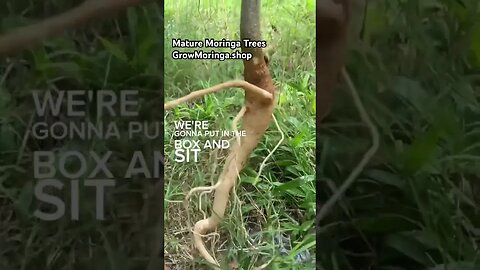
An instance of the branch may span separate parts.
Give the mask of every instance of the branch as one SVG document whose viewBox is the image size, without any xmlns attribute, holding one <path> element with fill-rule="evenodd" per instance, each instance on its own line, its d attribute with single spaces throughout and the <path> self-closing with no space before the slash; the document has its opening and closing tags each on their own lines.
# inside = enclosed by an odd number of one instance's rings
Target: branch
<svg viewBox="0 0 480 270">
<path fill-rule="evenodd" d="M 18 28 L 0 37 L 0 56 L 11 55 L 16 54 L 25 49 L 31 48 L 46 39 L 63 33 L 66 30 L 80 26 L 88 22 L 93 19 L 98 18 L 102 19 L 109 15 L 146 2 L 145 0 L 87 0 L 78 6 L 61 14 L 57 15 L 35 24 Z"/>
<path fill-rule="evenodd" d="M 369 116 L 358 94 L 358 92 L 350 77 L 345 69 L 342 69 L 342 75 L 346 82 L 352 96 L 355 106 L 357 109 L 363 122 L 368 126 L 371 136 L 372 144 L 368 151 L 364 155 L 362 159 L 350 174 L 340 187 L 328 200 L 320 209 L 316 216 L 316 223 L 319 224 L 324 217 L 328 215 L 331 209 L 336 203 L 344 194 L 349 187 L 353 184 L 359 175 L 377 151 L 379 147 L 380 136 L 378 130 Z"/>
<path fill-rule="evenodd" d="M 273 98 L 272 94 L 271 94 L 265 90 L 247 82 L 242 80 L 235 80 L 231 81 L 216 85 L 212 87 L 196 91 L 193 92 L 187 95 L 164 104 L 164 109 L 169 110 L 181 104 L 204 96 L 208 94 L 215 93 L 227 88 L 236 87 L 243 88 L 247 92 L 251 93 L 252 95 L 256 95 L 260 98 L 266 100 L 272 100 Z"/>
</svg>

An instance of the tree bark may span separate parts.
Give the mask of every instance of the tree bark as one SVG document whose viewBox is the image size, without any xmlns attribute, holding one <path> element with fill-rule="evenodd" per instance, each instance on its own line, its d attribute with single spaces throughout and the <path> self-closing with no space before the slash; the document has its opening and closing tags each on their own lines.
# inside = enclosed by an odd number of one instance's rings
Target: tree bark
<svg viewBox="0 0 480 270">
<path fill-rule="evenodd" d="M 246 81 L 259 87 L 273 94 L 275 89 L 267 64 L 264 57 L 263 48 L 246 48 L 242 43 L 242 51 L 252 53 L 254 57 L 250 60 L 243 62 L 244 66 L 244 77 Z M 261 40 L 261 27 L 260 20 L 261 0 L 242 0 L 241 9 L 240 36 L 242 40 L 248 39 L 252 41 L 257 41 Z M 247 105 L 256 103 L 255 98 L 250 94 L 246 94 Z M 248 105 L 247 110 L 248 112 Z"/>
</svg>

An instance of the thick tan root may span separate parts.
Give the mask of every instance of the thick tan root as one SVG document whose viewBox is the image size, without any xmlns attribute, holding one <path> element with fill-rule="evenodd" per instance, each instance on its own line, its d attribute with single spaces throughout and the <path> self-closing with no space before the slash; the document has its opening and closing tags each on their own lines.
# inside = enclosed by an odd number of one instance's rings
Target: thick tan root
<svg viewBox="0 0 480 270">
<path fill-rule="evenodd" d="M 210 192 L 214 190 L 221 184 L 220 179 L 217 182 L 214 186 L 204 186 L 192 188 L 187 195 L 185 199 L 185 200 L 188 204 L 188 201 L 193 194 L 193 193 L 200 192 Z M 239 121 L 243 116 L 246 110 L 246 106 L 243 106 L 239 113 L 237 115 L 234 119 L 232 123 L 232 130 L 237 131 L 237 126 Z M 241 144 L 240 138 L 241 137 L 237 135 L 236 137 L 238 144 Z"/>
<path fill-rule="evenodd" d="M 219 178 L 219 184 L 215 189 L 215 196 L 213 205 L 212 214 L 209 218 L 198 221 L 194 227 L 194 240 L 195 246 L 203 257 L 210 263 L 218 266 L 218 264 L 214 258 L 209 254 L 203 242 L 202 237 L 207 232 L 216 228 L 224 216 L 229 196 L 230 191 L 236 182 L 238 173 L 242 169 L 246 159 L 241 159 L 238 153 L 240 148 L 238 144 L 235 144 L 232 148 L 228 157 L 223 171 Z"/>
<path fill-rule="evenodd" d="M 208 218 L 204 218 L 204 219 L 196 223 L 193 230 L 194 236 L 194 242 L 195 246 L 206 260 L 213 265 L 218 266 L 218 262 L 209 254 L 204 245 L 202 239 L 205 235 L 203 234 L 210 228 L 214 228 L 219 225 L 211 222 Z M 187 197 L 187 201 L 192 194 L 192 193 L 200 191 L 205 191 L 209 192 L 217 189 L 223 184 L 224 178 L 220 177 L 214 186 L 206 187 L 198 187 L 191 189 Z M 237 131 L 237 127 L 238 123 L 243 116 L 246 110 L 244 105 L 240 111 L 234 119 L 232 123 L 232 130 Z M 236 136 L 237 142 L 237 146 L 241 146 L 241 139 L 238 135 Z M 236 168 L 237 176 L 239 176 L 239 172 Z M 236 177 L 232 186 L 232 188 L 235 184 Z"/>
<path fill-rule="evenodd" d="M 223 89 L 233 87 L 240 87 L 244 89 L 246 94 L 257 97 L 261 102 L 252 104 L 247 102 L 246 106 L 241 110 L 233 122 L 236 128 L 236 124 L 243 115 L 243 127 L 246 132 L 246 136 L 242 138 L 233 145 L 230 150 L 223 170 L 216 185 L 212 187 L 202 187 L 193 190 L 196 191 L 206 191 L 215 190 L 215 194 L 212 209 L 212 215 L 208 218 L 198 221 L 194 226 L 193 232 L 194 244 L 202 257 L 215 267 L 219 267 L 218 263 L 208 252 L 203 242 L 202 237 L 208 232 L 213 230 L 217 227 L 224 216 L 228 201 L 230 191 L 236 183 L 237 177 L 245 165 L 249 156 L 258 143 L 268 127 L 274 106 L 274 95 L 265 90 L 245 81 L 237 80 L 220 84 L 213 87 L 193 92 L 186 96 L 169 102 L 164 105 L 165 110 L 169 110 L 181 104 L 203 96 L 208 94 L 217 92 Z M 190 191 L 187 197 L 191 197 L 192 191 Z"/>
<path fill-rule="evenodd" d="M 206 232 L 213 230 L 217 227 L 224 216 L 228 201 L 230 191 L 235 184 L 239 173 L 244 167 L 249 156 L 260 140 L 269 124 L 262 123 L 265 119 L 265 115 L 271 115 L 271 110 L 273 110 L 273 104 L 262 110 L 257 107 L 257 112 L 244 115 L 244 127 L 248 135 L 242 138 L 241 144 L 234 144 L 226 161 L 224 169 L 219 178 L 220 184 L 216 187 L 214 200 L 212 210 L 212 214 L 209 218 L 198 221 L 194 227 L 194 242 L 201 255 L 211 264 L 218 266 L 218 264 L 208 252 L 203 242 L 202 237 Z M 263 115 L 263 119 L 259 119 L 256 114 Z M 259 127 L 263 129 L 254 129 Z M 270 117 L 265 120 L 269 121 Z"/>
</svg>

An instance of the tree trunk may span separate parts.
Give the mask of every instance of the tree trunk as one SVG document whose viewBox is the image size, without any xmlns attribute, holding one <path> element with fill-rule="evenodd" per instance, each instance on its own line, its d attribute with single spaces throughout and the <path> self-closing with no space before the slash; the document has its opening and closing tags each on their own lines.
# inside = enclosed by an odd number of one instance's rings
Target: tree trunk
<svg viewBox="0 0 480 270">
<path fill-rule="evenodd" d="M 251 60 L 243 62 L 244 66 L 244 77 L 246 81 L 255 85 L 267 91 L 272 94 L 276 91 L 266 62 L 262 48 L 247 48 L 242 45 L 242 52 L 249 52 L 253 54 L 253 58 Z M 242 40 L 248 39 L 252 41 L 261 41 L 260 18 L 261 0 L 242 0 L 241 11 L 240 36 Z M 246 94 L 246 99 L 247 103 L 255 103 L 255 98 L 248 94 Z"/>
</svg>

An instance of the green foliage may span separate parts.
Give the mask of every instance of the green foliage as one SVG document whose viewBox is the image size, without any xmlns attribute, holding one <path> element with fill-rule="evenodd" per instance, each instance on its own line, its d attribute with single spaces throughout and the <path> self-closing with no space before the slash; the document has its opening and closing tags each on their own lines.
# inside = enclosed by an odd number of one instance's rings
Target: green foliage
<svg viewBox="0 0 480 270">
<path fill-rule="evenodd" d="M 476 1 L 415 1 L 411 0 L 383 1 L 369 1 L 363 40 L 353 43 L 349 52 L 348 67 L 363 100 L 382 134 L 380 150 L 369 165 L 322 226 L 319 233 L 321 263 L 325 269 L 341 269 L 450 270 L 479 269 L 479 206 L 480 156 L 479 147 L 480 91 L 478 83 L 478 19 L 480 15 L 480 4 Z M 368 146 L 367 133 L 362 125 L 345 91 L 340 91 L 336 108 L 323 126 L 319 148 L 322 153 L 320 173 L 323 188 L 317 192 L 324 201 L 349 173 Z"/>
<path fill-rule="evenodd" d="M 37 180 L 33 178 L 32 151 L 53 151 L 57 154 L 70 150 L 103 152 L 112 149 L 114 160 L 110 167 L 115 176 L 119 178 L 120 170 L 125 168 L 133 150 L 145 150 L 145 154 L 159 148 L 158 142 L 141 138 L 131 141 L 123 139 L 102 141 L 96 138 L 87 141 L 75 140 L 35 140 L 28 132 L 33 122 L 52 122 L 57 119 L 35 116 L 34 107 L 31 94 L 33 90 L 94 90 L 109 89 L 113 90 L 134 89 L 139 90 L 141 121 L 162 121 L 158 109 L 161 105 L 160 78 L 162 67 L 159 60 L 162 56 L 161 31 L 162 19 L 161 8 L 157 2 L 145 6 L 129 9 L 128 17 L 120 16 L 115 19 L 105 19 L 76 30 L 69 31 L 15 57 L 0 60 L 0 269 L 46 270 L 97 269 L 146 269 L 148 265 L 162 265 L 153 247 L 160 246 L 160 234 L 152 236 L 152 230 L 160 226 L 158 208 L 152 201 L 158 200 L 160 195 L 152 194 L 152 190 L 158 192 L 156 182 L 143 179 L 123 182 L 121 178 L 117 183 L 117 187 L 108 192 L 106 214 L 108 220 L 103 222 L 95 220 L 95 192 L 80 190 L 80 221 L 70 221 L 69 200 L 65 200 L 67 206 L 66 217 L 54 222 L 37 220 L 33 215 L 39 204 L 33 195 L 33 188 Z M 21 1 L 0 2 L 0 28 L 2 33 L 19 26 L 26 25 L 67 10 L 82 1 Z M 129 119 L 105 119 L 105 122 L 116 121 L 124 133 L 123 127 Z M 69 189 L 65 188 L 61 198 L 70 198 Z M 94 167 L 93 160 L 89 160 L 89 167 Z M 66 178 L 64 182 L 66 187 L 70 186 Z"/>
</svg>

